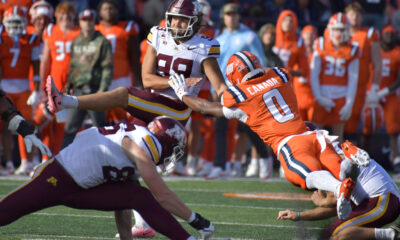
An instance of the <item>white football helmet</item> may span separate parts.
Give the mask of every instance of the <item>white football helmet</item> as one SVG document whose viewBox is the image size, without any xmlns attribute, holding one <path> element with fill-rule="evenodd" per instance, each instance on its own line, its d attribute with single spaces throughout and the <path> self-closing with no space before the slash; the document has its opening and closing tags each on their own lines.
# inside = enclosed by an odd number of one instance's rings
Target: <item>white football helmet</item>
<svg viewBox="0 0 400 240">
<path fill-rule="evenodd" d="M 42 15 L 44 15 L 48 17 L 51 21 L 53 19 L 54 11 L 54 10 L 51 4 L 43 0 L 41 0 L 34 3 L 29 10 L 31 20 L 32 24 L 36 18 Z"/>
<path fill-rule="evenodd" d="M 19 7 L 15 6 L 8 9 L 4 12 L 3 21 L 6 31 L 11 38 L 19 37 L 25 34 L 26 32 L 27 20 L 27 16 L 25 12 Z"/>
</svg>

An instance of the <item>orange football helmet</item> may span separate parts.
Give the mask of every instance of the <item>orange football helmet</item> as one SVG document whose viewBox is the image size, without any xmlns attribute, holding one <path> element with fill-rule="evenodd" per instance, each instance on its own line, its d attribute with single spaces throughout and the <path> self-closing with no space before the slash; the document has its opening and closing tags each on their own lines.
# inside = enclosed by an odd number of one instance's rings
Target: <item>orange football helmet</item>
<svg viewBox="0 0 400 240">
<path fill-rule="evenodd" d="M 27 19 L 27 15 L 20 7 L 16 6 L 15 6 L 8 9 L 4 12 L 3 21 L 6 31 L 10 37 L 15 38 L 13 37 L 18 37 L 24 35 L 26 32 Z"/>
<path fill-rule="evenodd" d="M 364 106 L 362 114 L 363 132 L 366 135 L 372 135 L 375 131 L 379 130 L 382 126 L 384 118 L 384 112 L 382 108 L 379 104 L 374 107 L 369 106 L 368 104 Z"/>
<path fill-rule="evenodd" d="M 340 44 L 348 42 L 350 39 L 350 34 L 349 29 L 350 25 L 348 20 L 345 14 L 340 12 L 336 13 L 337 14 L 332 15 L 329 21 L 328 25 L 330 40 L 333 42 L 339 43 Z"/>
<path fill-rule="evenodd" d="M 241 51 L 235 53 L 229 58 L 226 69 L 225 74 L 228 80 L 232 85 L 236 85 L 242 82 L 244 82 L 256 75 L 264 72 L 263 68 L 258 58 L 253 54 L 247 51 Z"/>
</svg>

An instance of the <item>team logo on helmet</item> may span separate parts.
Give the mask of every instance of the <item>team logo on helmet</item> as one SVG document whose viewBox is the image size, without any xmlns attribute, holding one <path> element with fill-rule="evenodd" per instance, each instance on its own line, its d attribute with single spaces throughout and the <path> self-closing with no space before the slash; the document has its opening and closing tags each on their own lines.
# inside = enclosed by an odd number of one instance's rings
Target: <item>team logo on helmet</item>
<svg viewBox="0 0 400 240">
<path fill-rule="evenodd" d="M 240 83 L 248 80 L 256 75 L 264 72 L 263 68 L 258 58 L 253 54 L 247 51 L 240 51 L 232 55 L 228 61 L 227 67 L 225 73 L 228 80 L 232 85 L 236 85 Z"/>
</svg>

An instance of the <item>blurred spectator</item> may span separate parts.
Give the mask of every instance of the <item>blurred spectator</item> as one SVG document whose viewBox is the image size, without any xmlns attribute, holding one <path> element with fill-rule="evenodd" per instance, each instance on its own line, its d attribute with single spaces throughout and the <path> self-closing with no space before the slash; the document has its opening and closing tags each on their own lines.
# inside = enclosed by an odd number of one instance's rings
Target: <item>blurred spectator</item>
<svg viewBox="0 0 400 240">
<path fill-rule="evenodd" d="M 161 20 L 165 18 L 165 10 L 164 1 L 162 0 L 149 0 L 144 4 L 143 15 L 143 19 L 144 23 L 147 27 L 151 27 L 157 25 Z"/>
<path fill-rule="evenodd" d="M 275 44 L 275 34 L 276 36 L 275 26 L 272 24 L 264 24 L 260 29 L 258 33 L 263 45 L 265 57 L 266 65 L 266 67 L 284 67 L 282 60 L 273 51 L 273 47 Z"/>
<path fill-rule="evenodd" d="M 71 49 L 71 55 L 70 68 L 66 90 L 76 96 L 85 95 L 98 92 L 103 92 L 107 90 L 112 80 L 113 73 L 112 50 L 111 45 L 105 37 L 99 32 L 94 29 L 96 16 L 95 11 L 86 9 L 79 14 L 79 23 L 81 30 L 81 34 L 72 42 Z M 69 109 L 67 115 L 65 130 L 65 135 L 62 144 L 62 149 L 70 144 L 81 127 L 85 116 L 89 115 L 94 125 L 100 127 L 106 125 L 105 113 L 89 110 Z"/>
<path fill-rule="evenodd" d="M 112 90 L 118 87 L 125 86 L 131 86 L 142 87 L 141 79 L 140 56 L 138 36 L 139 32 L 139 27 L 133 20 L 127 21 L 118 21 L 119 12 L 118 9 L 117 1 L 113 0 L 102 0 L 98 7 L 101 20 L 99 24 L 94 27 L 110 41 L 112 48 L 114 67 L 115 65 L 113 79 L 108 90 Z M 110 122 L 117 122 L 123 120 L 127 113 L 122 109 L 118 108 L 108 111 L 107 112 L 107 120 Z M 131 81 L 132 76 L 135 82 Z"/>
<path fill-rule="evenodd" d="M 223 21 L 221 34 L 216 39 L 220 42 L 221 48 L 221 53 L 218 61 L 221 71 L 224 73 L 226 69 L 229 58 L 235 53 L 243 50 L 248 51 L 256 55 L 260 59 L 262 66 L 265 66 L 265 59 L 262 44 L 256 33 L 252 31 L 247 27 L 240 23 L 241 18 L 240 13 L 240 5 L 233 3 L 228 3 L 221 9 L 222 11 Z M 233 142 L 235 130 L 229 131 L 232 135 L 227 136 L 228 122 L 227 118 L 216 118 L 216 155 L 214 161 L 214 167 L 207 178 L 210 179 L 214 179 L 224 175 L 223 171 L 225 168 L 226 163 L 230 157 L 227 153 L 227 139 Z M 225 77 L 225 81 L 229 86 L 229 82 Z"/>
<path fill-rule="evenodd" d="M 387 19 L 385 19 L 388 14 L 390 4 L 391 5 L 397 8 L 396 4 L 397 6 L 396 0 L 373 0 L 375 1 L 367 0 L 358 0 L 359 4 L 362 6 L 365 11 L 363 17 L 363 26 L 367 26 L 370 27 L 372 26 L 376 28 L 380 31 L 384 26 Z"/>
<path fill-rule="evenodd" d="M 70 50 L 72 42 L 80 33 L 80 29 L 74 25 L 75 13 L 75 7 L 69 2 L 62 2 L 57 5 L 55 12 L 56 24 L 49 24 L 44 31 L 43 36 L 44 45 L 40 67 L 40 75 L 42 80 L 46 79 L 49 74 L 53 77 L 55 84 L 59 91 L 64 91 L 67 80 L 67 76 L 69 71 L 70 54 Z M 48 145 L 53 153 L 57 154 L 60 150 L 64 134 L 65 115 L 67 110 L 64 110 L 59 112 L 51 123 L 50 122 L 48 128 L 42 130 L 42 138 L 44 143 Z M 44 160 L 48 160 L 46 156 Z"/>
<path fill-rule="evenodd" d="M 286 9 L 293 9 L 295 5 L 295 1 L 291 0 L 290 1 L 284 0 L 268 0 L 264 3 L 267 11 L 265 15 L 269 16 L 271 22 L 275 22 L 278 18 L 282 11 Z"/>
</svg>

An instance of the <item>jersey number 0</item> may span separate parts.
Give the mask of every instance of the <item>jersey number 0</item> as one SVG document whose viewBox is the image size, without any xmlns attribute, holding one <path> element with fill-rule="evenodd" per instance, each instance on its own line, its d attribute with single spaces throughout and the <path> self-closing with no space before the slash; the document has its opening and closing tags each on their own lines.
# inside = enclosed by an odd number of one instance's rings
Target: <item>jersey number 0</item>
<svg viewBox="0 0 400 240">
<path fill-rule="evenodd" d="M 286 102 L 278 89 L 273 89 L 263 94 L 263 100 L 267 108 L 275 120 L 279 122 L 279 123 L 283 123 L 288 121 L 294 118 L 295 116 Z"/>
</svg>

